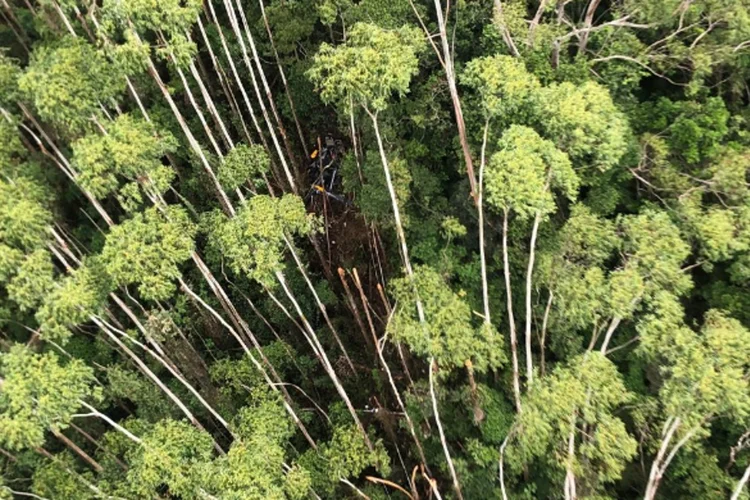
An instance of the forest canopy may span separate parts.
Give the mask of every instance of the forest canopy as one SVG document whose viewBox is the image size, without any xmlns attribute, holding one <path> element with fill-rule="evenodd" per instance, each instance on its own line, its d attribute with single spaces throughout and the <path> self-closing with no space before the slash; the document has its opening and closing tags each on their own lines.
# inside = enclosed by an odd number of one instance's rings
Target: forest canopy
<svg viewBox="0 0 750 500">
<path fill-rule="evenodd" d="M 0 499 L 459 499 L 749 499 L 750 464 L 750 0 L 93 0 L 0 0 Z"/>
</svg>

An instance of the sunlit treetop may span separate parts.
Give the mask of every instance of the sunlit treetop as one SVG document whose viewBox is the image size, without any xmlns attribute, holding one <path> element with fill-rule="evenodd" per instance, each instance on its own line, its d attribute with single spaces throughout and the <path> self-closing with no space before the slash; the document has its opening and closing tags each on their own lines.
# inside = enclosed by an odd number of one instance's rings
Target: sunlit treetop
<svg viewBox="0 0 750 500">
<path fill-rule="evenodd" d="M 270 159 L 265 149 L 261 146 L 256 144 L 250 145 L 240 144 L 231 150 L 226 156 L 218 168 L 217 177 L 226 190 L 233 190 L 248 182 L 255 184 L 262 182 L 261 175 L 267 173 L 270 169 Z"/>
<path fill-rule="evenodd" d="M 225 258 L 228 265 L 234 272 L 246 276 L 267 286 L 273 286 L 276 280 L 274 274 L 282 269 L 285 249 L 284 237 L 290 238 L 295 235 L 307 235 L 313 230 L 312 220 L 308 215 L 301 198 L 290 194 L 286 194 L 280 198 L 274 198 L 267 195 L 254 196 L 239 210 L 234 218 L 228 220 L 222 215 L 216 214 L 210 228 L 210 245 Z"/>
<path fill-rule="evenodd" d="M 591 81 L 578 85 L 567 82 L 546 87 L 540 91 L 537 103 L 537 119 L 546 137 L 568 154 L 577 169 L 590 166 L 602 171 L 617 165 L 627 150 L 629 129 L 625 116 L 618 110 L 606 88 Z"/>
<path fill-rule="evenodd" d="M 30 311 L 34 309 L 54 286 L 54 266 L 51 259 L 51 254 L 45 249 L 40 248 L 25 256 L 15 270 L 15 274 L 7 285 L 8 298 L 14 302 L 21 311 Z"/>
<path fill-rule="evenodd" d="M 56 41 L 39 46 L 33 51 L 29 65 L 19 80 L 19 86 L 24 95 L 30 100 L 41 118 L 48 121 L 69 135 L 74 135 L 93 128 L 92 116 L 100 116 L 100 104 L 106 107 L 111 105 L 110 99 L 119 97 L 125 87 L 125 81 L 114 66 L 108 61 L 104 55 L 82 39 L 65 36 Z"/>
<path fill-rule="evenodd" d="M 167 190 L 174 177 L 174 169 L 163 164 L 163 157 L 177 149 L 177 142 L 169 132 L 159 132 L 148 122 L 123 113 L 113 122 L 107 124 L 107 135 L 91 132 L 73 143 L 73 164 L 80 174 L 78 179 L 82 186 L 98 198 L 104 198 L 110 194 L 117 193 L 123 181 L 142 185 L 149 193 L 162 194 Z M 120 193 L 120 199 L 126 207 L 140 200 L 132 200 Z"/>
<path fill-rule="evenodd" d="M 136 58 L 125 58 L 136 63 L 144 54 L 142 48 L 131 31 L 135 30 L 142 40 L 150 40 L 154 35 L 163 36 L 168 46 L 158 42 L 153 45 L 157 55 L 168 60 L 170 54 L 174 54 L 180 65 L 185 65 L 196 55 L 196 46 L 186 35 L 191 29 L 201 11 L 202 2 L 195 0 L 172 0 L 153 2 L 146 0 L 130 0 L 126 1 L 106 0 L 102 7 L 102 27 L 114 39 L 124 38 L 128 48 L 125 50 Z"/>
<path fill-rule="evenodd" d="M 211 436 L 186 422 L 166 419 L 159 422 L 142 437 L 143 441 L 142 445 L 131 449 L 128 454 L 129 469 L 126 475 L 134 493 L 142 497 L 152 497 L 159 488 L 166 487 L 171 494 L 185 498 L 201 498 L 202 480 L 202 472 L 209 464 L 213 455 L 213 448 Z"/>
<path fill-rule="evenodd" d="M 405 26 L 395 30 L 386 30 L 371 24 L 356 23 L 348 33 L 347 41 L 343 44 L 335 47 L 323 43 L 315 57 L 313 65 L 307 74 L 316 85 L 324 102 L 333 103 L 348 110 L 350 98 L 355 105 L 361 105 L 373 112 L 384 110 L 393 96 L 407 93 L 411 79 L 418 71 L 418 55 L 424 46 L 423 35 L 418 29 Z"/>
<path fill-rule="evenodd" d="M 721 416 L 745 427 L 750 419 L 750 387 L 746 376 L 750 354 L 750 332 L 738 321 L 717 310 L 709 310 L 706 314 L 703 326 L 699 333 L 688 327 L 683 321 L 684 312 L 676 298 L 664 294 L 659 298 L 658 307 L 638 328 L 642 341 L 639 352 L 659 364 L 661 373 L 665 380 L 659 394 L 659 401 L 663 408 L 663 414 L 682 418 L 686 430 L 697 425 L 701 433 L 707 432 L 707 418 Z"/>
<path fill-rule="evenodd" d="M 164 214 L 154 207 L 147 209 L 111 229 L 101 254 L 106 270 L 116 285 L 138 284 L 139 293 L 146 299 L 160 300 L 168 298 L 175 290 L 175 280 L 181 276 L 179 265 L 189 259 L 194 249 L 194 239 L 197 229 L 184 209 L 172 206 L 165 209 Z"/>
<path fill-rule="evenodd" d="M 18 89 L 18 79 L 21 73 L 21 69 L 17 62 L 0 52 L 0 106 L 7 110 L 13 106 L 20 96 Z M 1 117 L 1 121 L 5 121 L 5 117 Z"/>
<path fill-rule="evenodd" d="M 44 244 L 49 237 L 47 228 L 52 219 L 52 215 L 46 206 L 48 202 L 48 194 L 41 185 L 29 179 L 21 177 L 11 181 L 0 181 L 0 243 L 25 251 L 36 248 Z"/>
<path fill-rule="evenodd" d="M 574 460 L 571 465 L 579 481 L 594 487 L 618 480 L 628 462 L 636 455 L 637 442 L 627 431 L 623 421 L 611 414 L 633 397 L 626 389 L 614 364 L 598 352 L 572 358 L 569 364 L 558 366 L 550 375 L 539 380 L 533 385 L 524 399 L 523 410 L 517 422 L 520 429 L 518 440 L 509 447 L 508 458 L 511 465 L 516 468 L 535 460 L 551 468 L 564 471 L 569 459 Z M 581 450 L 569 458 L 568 453 L 570 431 Z M 586 429 L 586 439 L 582 444 L 578 435 L 580 428 Z M 558 476 L 562 482 L 563 473 Z"/>
<path fill-rule="evenodd" d="M 80 267 L 61 279 L 49 290 L 35 316 L 40 326 L 39 331 L 42 338 L 61 343 L 67 342 L 72 333 L 71 328 L 87 321 L 92 314 L 99 314 L 106 303 L 107 295 L 111 290 L 111 284 L 99 261 L 93 257 L 84 261 Z"/>
<path fill-rule="evenodd" d="M 99 397 L 101 391 L 93 386 L 94 376 L 92 370 L 79 360 L 70 360 L 62 364 L 55 353 L 35 354 L 23 345 L 18 344 L 0 356 L 0 440 L 4 448 L 15 450 L 40 446 L 44 441 L 45 431 L 59 431 L 66 428 L 77 409 L 81 407 L 80 400 Z"/>
<path fill-rule="evenodd" d="M 467 64 L 461 80 L 464 84 L 475 89 L 479 94 L 486 118 L 505 118 L 512 117 L 524 108 L 529 106 L 536 93 L 541 87 L 538 79 L 527 71 L 523 62 L 516 58 L 505 55 L 498 55 L 474 59 Z"/>
<path fill-rule="evenodd" d="M 512 211 L 522 218 L 534 217 L 537 213 L 544 216 L 557 210 L 552 190 L 558 190 L 566 197 L 572 200 L 576 198 L 579 181 L 566 154 L 556 148 L 552 142 L 542 138 L 531 128 L 513 125 L 504 133 L 498 144 L 498 150 L 489 160 L 486 176 L 487 203 L 498 211 Z"/>
<path fill-rule="evenodd" d="M 413 279 L 401 278 L 392 280 L 392 293 L 398 302 L 399 306 L 388 328 L 395 338 L 408 344 L 414 353 L 427 357 L 434 357 L 442 368 L 449 370 L 462 367 L 467 360 L 471 361 L 476 370 L 480 372 L 501 366 L 505 360 L 504 341 L 502 336 L 492 328 L 473 325 L 471 308 L 460 293 L 453 292 L 440 275 L 430 267 L 417 267 Z M 426 324 L 422 325 L 416 316 L 414 304 L 415 287 L 425 309 Z"/>
</svg>

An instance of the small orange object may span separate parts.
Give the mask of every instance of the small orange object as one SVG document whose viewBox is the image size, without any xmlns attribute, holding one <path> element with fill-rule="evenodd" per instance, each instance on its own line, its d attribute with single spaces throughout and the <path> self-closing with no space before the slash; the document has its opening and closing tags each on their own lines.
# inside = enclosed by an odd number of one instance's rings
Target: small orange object
<svg viewBox="0 0 750 500">
<path fill-rule="evenodd" d="M 314 159 L 318 156 L 318 151 L 317 149 L 313 151 L 310 156 L 313 160 Z"/>
</svg>

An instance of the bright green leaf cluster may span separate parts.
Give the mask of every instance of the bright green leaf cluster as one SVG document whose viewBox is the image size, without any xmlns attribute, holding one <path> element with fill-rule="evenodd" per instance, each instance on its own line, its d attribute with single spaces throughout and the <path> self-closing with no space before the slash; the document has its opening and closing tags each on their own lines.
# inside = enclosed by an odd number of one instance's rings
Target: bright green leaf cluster
<svg viewBox="0 0 750 500">
<path fill-rule="evenodd" d="M 163 212 L 153 207 L 136 215 L 111 229 L 102 252 L 102 257 L 106 270 L 116 285 L 138 284 L 138 290 L 143 297 L 150 300 L 166 299 L 175 291 L 174 280 L 180 277 L 179 265 L 189 259 L 194 249 L 194 239 L 197 229 L 184 209 L 176 207 L 166 207 Z"/>
<path fill-rule="evenodd" d="M 81 407 L 79 400 L 99 396 L 99 391 L 91 387 L 94 380 L 93 371 L 79 360 L 73 360 L 62 365 L 55 353 L 35 354 L 22 345 L 14 345 L 9 352 L 2 354 L 0 358 L 2 369 L 0 381 L 0 441 L 3 447 L 13 450 L 36 447 L 43 444 L 45 432 L 49 430 L 57 432 L 67 427 L 74 413 Z"/>
</svg>

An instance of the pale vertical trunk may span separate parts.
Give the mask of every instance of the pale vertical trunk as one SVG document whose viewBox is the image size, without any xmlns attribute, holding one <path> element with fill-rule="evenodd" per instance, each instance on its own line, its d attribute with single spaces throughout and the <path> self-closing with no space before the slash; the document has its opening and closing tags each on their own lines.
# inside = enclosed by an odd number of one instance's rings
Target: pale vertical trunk
<svg viewBox="0 0 750 500">
<path fill-rule="evenodd" d="M 208 109 L 216 123 L 218 124 L 224 140 L 229 149 L 234 149 L 234 143 L 223 120 L 220 115 L 211 96 L 206 87 L 196 67 L 194 62 L 191 61 L 189 68 L 194 79 L 197 83 L 200 91 Z"/>
<path fill-rule="evenodd" d="M 181 81 L 185 92 L 192 107 L 197 115 L 207 137 L 217 157 L 223 160 L 223 155 L 219 146 L 208 124 L 202 111 L 198 105 L 191 90 L 187 80 L 176 58 L 170 49 L 169 55 L 180 80 Z M 166 41 L 161 37 L 165 45 Z"/>
<path fill-rule="evenodd" d="M 345 276 L 345 272 L 343 268 L 338 268 L 338 272 L 345 294 L 349 308 L 353 315 L 357 323 L 366 345 L 374 353 L 377 349 L 375 345 L 373 345 L 373 339 L 368 335 L 358 307 L 357 306 L 350 288 Z"/>
<path fill-rule="evenodd" d="M 283 274 L 279 270 L 275 274 L 287 297 L 290 301 L 310 336 L 322 358 L 325 368 L 337 391 L 347 407 L 354 421 L 362 434 L 365 441 L 368 447 L 371 451 L 374 449 L 369 437 L 354 408 L 330 361 L 314 330 L 309 323 L 297 301 L 289 289 Z"/>
<path fill-rule="evenodd" d="M 485 248 L 484 221 L 483 198 L 483 179 L 486 161 L 486 147 L 488 138 L 489 124 L 489 120 L 486 120 L 481 151 L 477 203 L 478 218 L 479 242 L 482 286 L 482 293 L 484 312 L 484 323 L 491 326 L 491 320 L 489 302 L 489 297 Z"/>
<path fill-rule="evenodd" d="M 534 32 L 538 26 L 547 4 L 548 0 L 541 0 L 539 5 L 533 18 L 529 26 L 528 41 L 530 45 L 534 43 L 533 42 Z"/>
<path fill-rule="evenodd" d="M 316 303 L 324 318 L 334 338 L 342 352 L 352 372 L 355 373 L 356 371 L 348 353 L 338 333 L 334 327 L 329 317 L 325 306 L 320 299 L 314 286 L 310 280 L 296 251 L 285 235 L 283 235 L 284 240 L 288 249 L 289 249 L 299 271 L 312 294 Z"/>
<path fill-rule="evenodd" d="M 440 0 L 434 0 L 442 48 L 444 65 L 450 93 L 453 105 L 457 128 L 465 162 L 470 186 L 471 195 L 476 203 L 476 182 L 471 153 L 466 132 L 461 103 L 458 93 L 452 55 L 450 48 Z"/>
<path fill-rule="evenodd" d="M 181 411 L 195 427 L 202 431 L 206 431 L 203 426 L 187 407 L 158 377 L 148 366 L 144 361 L 131 350 L 112 332 L 110 328 L 96 317 L 92 315 L 90 318 L 125 354 L 133 360 L 140 370 L 158 386 L 178 407 Z M 215 448 L 223 453 L 223 451 L 216 441 L 212 439 Z"/>
<path fill-rule="evenodd" d="M 289 104 L 290 108 L 297 130 L 300 141 L 306 158 L 309 158 L 309 153 L 307 147 L 307 143 L 299 120 L 297 115 L 296 110 L 289 86 L 281 62 L 268 21 L 263 0 L 259 0 L 262 18 L 265 26 L 278 68 Z"/>
<path fill-rule="evenodd" d="M 731 500 L 738 500 L 747 483 L 750 478 L 750 465 L 746 468 L 742 477 L 738 483 L 730 499 Z"/>
<path fill-rule="evenodd" d="M 226 10 L 235 35 L 239 42 L 244 62 L 249 72 L 255 93 L 270 136 L 290 187 L 296 195 L 298 191 L 295 179 L 288 165 L 284 154 L 282 150 L 266 107 L 249 57 L 242 33 L 241 32 L 230 0 L 224 0 L 224 5 Z"/>
<path fill-rule="evenodd" d="M 646 490 L 643 500 L 654 500 L 658 486 L 660 482 L 662 473 L 661 466 L 667 452 L 670 443 L 676 431 L 681 424 L 680 418 L 669 417 L 665 424 L 665 428 L 659 449 L 653 463 L 651 468 Z"/>
<path fill-rule="evenodd" d="M 277 383 L 272 380 L 264 367 L 255 358 L 237 331 L 223 319 L 224 318 L 204 301 L 181 280 L 181 285 L 184 291 L 199 303 L 221 323 L 232 335 L 238 342 L 255 367 L 263 376 L 268 386 L 275 392 L 282 394 L 284 407 L 287 412 L 301 431 L 310 445 L 317 450 L 317 445 L 308 432 L 306 428 L 290 404 L 291 398 L 283 385 L 280 386 L 281 381 L 275 370 L 266 357 L 259 345 L 255 346 L 256 350 L 275 378 Z M 209 286 L 214 287 L 213 282 L 209 282 Z M 255 340 L 254 336 L 250 339 Z M 223 302 L 220 297 L 220 302 Z"/>
<path fill-rule="evenodd" d="M 494 9 L 495 23 L 497 24 L 506 45 L 514 57 L 520 57 L 520 53 L 512 38 L 511 34 L 506 25 L 505 22 L 503 13 L 502 0 L 494 0 Z"/>
<path fill-rule="evenodd" d="M 368 306 L 368 300 L 365 294 L 356 269 L 356 267 L 353 271 L 354 280 L 359 292 L 360 297 L 376 350 L 380 361 L 385 371 L 390 385 L 399 406 L 404 415 L 408 427 L 418 451 L 421 460 L 429 474 L 432 474 L 430 470 L 420 441 L 416 433 L 414 424 L 401 397 L 383 353 L 383 349 L 377 338 L 373 321 Z M 342 269 L 340 271 L 342 282 L 345 282 Z"/>
<path fill-rule="evenodd" d="M 539 226 L 541 218 L 541 215 L 538 211 L 533 222 L 526 278 L 526 290 L 525 303 L 526 307 L 525 328 L 526 371 L 527 379 L 527 390 L 531 387 L 533 380 L 533 375 L 532 338 L 531 332 L 532 318 L 532 281 L 535 258 L 535 249 Z"/>
<path fill-rule="evenodd" d="M 566 473 L 564 489 L 566 500 L 574 500 L 577 498 L 576 487 L 576 482 L 575 475 L 573 471 L 573 461 L 575 457 L 575 426 L 576 418 L 574 414 L 571 420 L 571 429 L 568 438 L 566 469 Z"/>
<path fill-rule="evenodd" d="M 102 321 L 109 329 L 125 338 L 129 341 L 138 346 L 160 364 L 166 368 L 172 376 L 176 378 L 199 402 L 232 436 L 233 434 L 228 423 L 201 395 L 184 377 L 184 376 L 175 369 L 172 363 L 167 362 L 162 355 L 154 352 L 147 346 L 129 335 L 125 332 L 114 327 Z"/>
<path fill-rule="evenodd" d="M 95 408 L 82 400 L 78 400 L 80 404 L 85 407 L 94 415 L 104 421 L 111 426 L 116 430 L 124 435 L 133 441 L 139 444 L 142 442 L 140 438 L 137 437 L 129 431 L 120 425 L 104 414 L 100 412 Z"/>
<path fill-rule="evenodd" d="M 148 61 L 148 71 L 156 83 L 172 111 L 188 141 L 191 148 L 198 156 L 205 171 L 208 175 L 217 193 L 220 202 L 223 208 L 230 216 L 234 216 L 235 212 L 232 204 L 209 163 L 201 147 L 190 130 L 182 114 L 179 110 L 158 73 L 150 58 Z"/>
<path fill-rule="evenodd" d="M 243 27 L 248 40 L 255 64 L 267 99 L 280 133 L 290 162 L 295 163 L 295 157 L 288 138 L 287 133 L 280 116 L 278 113 L 273 95 L 267 81 L 263 67 L 254 42 L 254 39 L 249 29 L 244 10 L 240 0 L 235 0 L 237 11 L 239 12 Z"/>
<path fill-rule="evenodd" d="M 505 450 L 509 441 L 511 435 L 509 431 L 500 448 L 499 459 L 499 479 L 501 487 L 501 491 L 503 500 L 508 500 L 505 484 L 504 477 L 504 460 Z"/>
<path fill-rule="evenodd" d="M 234 79 L 237 84 L 250 115 L 257 133 L 261 142 L 269 153 L 271 150 L 268 144 L 257 119 L 255 115 L 253 107 L 240 77 L 232 56 L 212 2 L 207 2 L 211 16 L 219 34 L 225 56 L 230 66 Z M 231 25 L 233 18 L 231 12 L 228 12 Z M 288 182 L 292 179 L 290 174 L 286 176 Z M 288 174 L 288 169 L 285 169 L 285 175 Z M 277 152 L 281 150 L 277 147 Z M 227 6 L 225 1 L 225 7 Z"/>
<path fill-rule="evenodd" d="M 522 409 L 520 395 L 519 369 L 519 365 L 517 349 L 517 338 L 515 322 L 513 313 L 512 294 L 508 253 L 508 245 L 507 241 L 508 233 L 508 209 L 505 209 L 503 216 L 503 231 L 502 238 L 503 260 L 506 294 L 507 310 L 511 344 L 511 352 L 513 375 L 513 384 L 514 400 L 517 412 L 520 413 Z"/>
<path fill-rule="evenodd" d="M 585 14 L 583 27 L 581 28 L 582 33 L 579 45 L 579 55 L 583 55 L 586 49 L 589 39 L 590 29 L 592 26 L 595 13 L 598 6 L 601 0 L 590 0 Z"/>
<path fill-rule="evenodd" d="M 611 322 L 606 333 L 602 344 L 600 348 L 600 353 L 606 354 L 607 348 L 610 341 L 612 337 L 614 332 L 622 321 L 622 317 L 614 317 Z"/>
<path fill-rule="evenodd" d="M 104 209 L 96 198 L 91 195 L 91 193 L 84 189 L 77 180 L 78 174 L 72 167 L 67 159 L 57 147 L 56 145 L 24 105 L 19 102 L 18 104 L 24 115 L 34 126 L 64 167 L 63 172 L 70 177 L 83 193 L 108 226 L 115 225 L 109 214 Z M 42 147 L 42 142 L 34 135 L 37 144 Z"/>
<path fill-rule="evenodd" d="M 414 283 L 414 272 L 410 261 L 406 239 L 394 186 L 392 180 L 390 170 L 378 124 L 377 116 L 366 110 L 372 120 L 383 168 L 394 214 L 394 218 L 397 234 L 400 244 L 401 254 L 408 278 Z M 424 325 L 425 321 L 424 309 L 415 287 L 415 294 L 416 306 L 420 323 Z"/>
<path fill-rule="evenodd" d="M 241 125 L 246 138 L 249 144 L 252 144 L 253 142 L 246 124 L 230 86 L 230 82 L 226 81 L 225 73 L 215 54 L 209 38 L 206 33 L 200 16 L 198 16 L 197 21 L 202 38 L 208 50 L 210 58 L 216 74 L 224 90 L 225 95 L 229 100 L 230 105 Z M 223 39 L 223 32 L 220 32 L 220 35 Z M 256 127 L 259 133 L 260 129 Z"/>
<path fill-rule="evenodd" d="M 52 432 L 55 437 L 61 441 L 76 454 L 91 466 L 96 472 L 100 473 L 104 470 L 102 466 L 82 449 L 75 443 L 66 436 L 61 432 L 57 430 L 53 429 Z"/>
<path fill-rule="evenodd" d="M 443 429 L 439 415 L 437 399 L 434 380 L 434 372 L 438 369 L 434 358 L 430 358 L 429 369 L 429 382 L 431 398 L 433 408 L 433 412 L 435 417 L 444 454 L 446 458 L 452 479 L 454 489 L 459 500 L 463 499 L 462 493 L 454 465 L 452 460 Z"/>
</svg>

